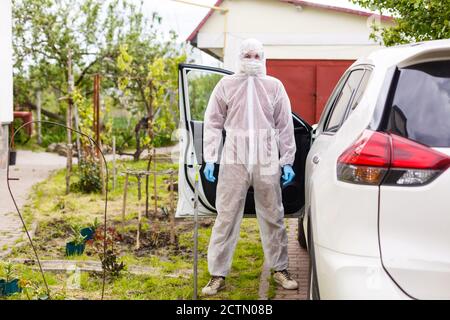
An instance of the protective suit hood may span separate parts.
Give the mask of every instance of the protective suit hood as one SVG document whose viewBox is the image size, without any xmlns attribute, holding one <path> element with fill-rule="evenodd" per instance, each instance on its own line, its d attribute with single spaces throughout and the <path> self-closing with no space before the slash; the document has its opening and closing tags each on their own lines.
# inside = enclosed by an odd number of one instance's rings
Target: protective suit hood
<svg viewBox="0 0 450 320">
<path fill-rule="evenodd" d="M 261 42 L 255 39 L 248 39 L 243 41 L 240 47 L 239 53 L 238 66 L 238 73 L 243 75 L 252 76 L 265 76 L 267 72 L 266 69 L 266 61 L 264 52 L 264 48 Z"/>
</svg>

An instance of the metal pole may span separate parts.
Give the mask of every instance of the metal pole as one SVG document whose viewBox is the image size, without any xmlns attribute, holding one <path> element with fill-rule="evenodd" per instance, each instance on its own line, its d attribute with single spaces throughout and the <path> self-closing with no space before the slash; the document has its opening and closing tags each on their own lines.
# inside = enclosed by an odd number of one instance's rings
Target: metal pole
<svg viewBox="0 0 450 320">
<path fill-rule="evenodd" d="M 193 299 L 196 300 L 198 299 L 198 208 L 199 196 L 198 192 L 199 174 L 199 166 L 195 165 L 195 190 L 194 213 L 194 264 L 193 268 L 194 286 L 194 290 Z"/>
<path fill-rule="evenodd" d="M 96 74 L 94 77 L 94 125 L 95 139 L 97 146 L 100 146 L 96 150 L 96 154 L 97 158 L 100 158 L 100 150 L 101 146 L 100 131 L 100 75 Z M 100 172 L 102 184 L 102 194 L 105 195 L 108 181 L 105 181 L 103 162 L 100 162 Z"/>
<path fill-rule="evenodd" d="M 170 172 L 170 224 L 171 228 L 170 235 L 170 243 L 175 246 L 175 222 L 174 197 L 174 174 L 172 170 Z"/>
</svg>

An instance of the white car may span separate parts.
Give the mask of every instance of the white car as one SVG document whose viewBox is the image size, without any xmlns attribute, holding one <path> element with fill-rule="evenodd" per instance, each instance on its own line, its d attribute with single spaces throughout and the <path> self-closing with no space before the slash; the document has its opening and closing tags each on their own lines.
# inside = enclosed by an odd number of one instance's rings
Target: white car
<svg viewBox="0 0 450 320">
<path fill-rule="evenodd" d="M 312 264 L 310 287 L 310 298 L 318 299 L 450 299 L 450 169 L 450 88 L 450 39 L 384 49 L 354 63 L 338 83 L 313 134 L 313 142 L 306 163 L 306 185 L 304 226 Z"/>
<path fill-rule="evenodd" d="M 294 168 L 297 174 L 294 184 L 283 190 L 283 201 L 287 217 L 299 216 L 299 242 L 303 247 L 307 247 L 311 258 L 310 299 L 450 299 L 450 169 L 450 107 L 450 39 L 384 49 L 356 62 L 346 71 L 330 97 L 318 124 L 312 127 L 293 114 L 298 152 Z M 180 65 L 180 103 L 181 125 L 186 130 L 181 139 L 181 150 L 179 180 L 180 194 L 177 217 L 193 215 L 195 163 L 202 163 L 202 117 L 207 100 L 215 84 L 228 71 L 200 66 Z M 205 180 L 200 168 L 199 211 L 201 215 L 214 215 L 215 185 Z M 250 216 L 254 215 L 253 190 L 249 190 L 245 213 Z"/>
</svg>

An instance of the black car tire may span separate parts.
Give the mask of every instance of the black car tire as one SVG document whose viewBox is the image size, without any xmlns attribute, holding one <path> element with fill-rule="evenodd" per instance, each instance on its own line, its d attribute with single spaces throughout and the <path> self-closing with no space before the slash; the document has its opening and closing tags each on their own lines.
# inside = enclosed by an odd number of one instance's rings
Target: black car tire
<svg viewBox="0 0 450 320">
<path fill-rule="evenodd" d="M 310 260 L 310 264 L 309 269 L 310 279 L 308 289 L 308 299 L 313 300 L 320 300 L 320 296 L 316 271 L 315 260 L 314 249 L 312 232 L 309 220 L 308 227 L 308 241 L 310 245 L 309 254 Z"/>
<path fill-rule="evenodd" d="M 303 217 L 299 217 L 298 220 L 298 241 L 301 248 L 306 249 L 307 249 L 307 243 L 303 226 Z"/>
</svg>

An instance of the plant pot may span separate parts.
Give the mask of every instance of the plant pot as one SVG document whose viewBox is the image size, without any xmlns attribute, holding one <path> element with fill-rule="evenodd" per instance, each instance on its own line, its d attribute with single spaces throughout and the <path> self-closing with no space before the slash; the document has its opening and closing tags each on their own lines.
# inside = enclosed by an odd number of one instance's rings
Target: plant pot
<svg viewBox="0 0 450 320">
<path fill-rule="evenodd" d="M 16 164 L 17 155 L 17 151 L 11 150 L 10 149 L 9 156 L 9 166 L 15 166 Z"/>
<path fill-rule="evenodd" d="M 85 244 L 76 244 L 72 242 L 70 242 L 66 244 L 66 256 L 78 256 L 83 254 L 85 249 Z"/>
<path fill-rule="evenodd" d="M 19 285 L 19 279 L 16 279 L 9 281 L 8 282 L 2 279 L 0 281 L 0 295 L 3 296 L 9 296 L 13 295 L 22 291 Z"/>
<path fill-rule="evenodd" d="M 4 293 L 6 281 L 4 279 L 0 279 L 0 296 L 4 296 Z"/>
<path fill-rule="evenodd" d="M 93 228 L 89 227 L 82 229 L 80 232 L 81 235 L 85 237 L 85 241 L 93 240 L 94 238 L 95 230 Z"/>
</svg>

